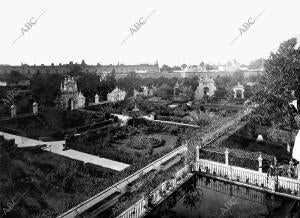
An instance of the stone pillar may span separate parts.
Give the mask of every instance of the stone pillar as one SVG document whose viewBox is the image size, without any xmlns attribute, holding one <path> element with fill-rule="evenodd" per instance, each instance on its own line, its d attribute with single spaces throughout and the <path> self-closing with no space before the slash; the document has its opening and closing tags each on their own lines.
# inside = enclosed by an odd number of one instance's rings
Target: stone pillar
<svg viewBox="0 0 300 218">
<path fill-rule="evenodd" d="M 289 163 L 288 174 L 289 177 L 292 177 L 292 175 L 293 163 L 292 158 Z"/>
<path fill-rule="evenodd" d="M 237 93 L 235 89 L 234 90 L 234 98 L 238 97 L 237 96 Z"/>
<path fill-rule="evenodd" d="M 33 106 L 33 114 L 36 115 L 38 114 L 38 103 L 36 102 L 34 102 L 32 106 Z"/>
<path fill-rule="evenodd" d="M 165 181 L 162 185 L 162 191 L 166 191 L 166 183 Z"/>
<path fill-rule="evenodd" d="M 241 98 L 244 98 L 244 90 L 241 90 Z"/>
<path fill-rule="evenodd" d="M 291 147 L 288 141 L 287 146 L 287 152 L 290 153 L 291 151 Z"/>
<path fill-rule="evenodd" d="M 270 188 L 272 192 L 275 192 L 276 184 L 275 180 L 275 176 L 272 176 L 270 179 L 270 184 L 269 188 Z"/>
<path fill-rule="evenodd" d="M 71 110 L 75 109 L 74 108 L 74 102 L 75 101 L 71 100 Z"/>
<path fill-rule="evenodd" d="M 176 178 L 175 176 L 172 180 L 172 187 L 175 188 L 176 186 Z"/>
<path fill-rule="evenodd" d="M 259 166 L 259 170 L 258 170 L 261 174 L 262 172 L 262 163 L 263 159 L 261 153 L 260 156 L 258 158 Z"/>
<path fill-rule="evenodd" d="M 195 167 L 195 171 L 199 171 L 199 158 L 200 150 L 199 152 L 200 147 L 197 143 L 196 150 L 196 154 Z"/>
<path fill-rule="evenodd" d="M 98 104 L 99 102 L 99 97 L 97 93 L 95 96 L 95 103 Z"/>
<path fill-rule="evenodd" d="M 199 153 L 200 147 L 197 143 L 196 150 L 196 161 L 199 161 Z"/>
<path fill-rule="evenodd" d="M 228 165 L 229 165 L 229 152 L 227 148 L 226 147 L 225 156 L 225 164 Z"/>
<path fill-rule="evenodd" d="M 11 116 L 13 119 L 16 115 L 16 106 L 13 104 L 11 107 Z"/>
</svg>

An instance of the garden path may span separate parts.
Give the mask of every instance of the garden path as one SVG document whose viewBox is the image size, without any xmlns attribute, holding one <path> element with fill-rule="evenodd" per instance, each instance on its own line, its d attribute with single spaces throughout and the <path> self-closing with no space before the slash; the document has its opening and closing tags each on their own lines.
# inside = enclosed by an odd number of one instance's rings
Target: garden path
<svg viewBox="0 0 300 218">
<path fill-rule="evenodd" d="M 18 147 L 30 147 L 44 144 L 48 145 L 44 150 L 64 156 L 69 158 L 78 160 L 82 161 L 86 163 L 90 163 L 115 170 L 117 171 L 121 171 L 130 166 L 130 165 L 123 163 L 104 158 L 103 158 L 74 150 L 71 149 L 63 151 L 63 145 L 66 141 L 45 142 L 28 138 L 15 135 L 2 132 L 0 132 L 0 135 L 3 135 L 5 139 L 14 139 Z"/>
</svg>

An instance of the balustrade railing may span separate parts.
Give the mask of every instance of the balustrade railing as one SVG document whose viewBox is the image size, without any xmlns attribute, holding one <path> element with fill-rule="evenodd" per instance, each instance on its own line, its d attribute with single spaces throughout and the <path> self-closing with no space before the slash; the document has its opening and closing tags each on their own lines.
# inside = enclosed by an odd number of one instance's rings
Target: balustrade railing
<svg viewBox="0 0 300 218">
<path fill-rule="evenodd" d="M 166 196 L 174 191 L 176 187 L 177 187 L 183 183 L 192 176 L 192 174 L 187 172 L 187 168 L 185 167 L 175 173 L 174 178 L 172 178 L 162 183 L 157 187 L 153 190 L 150 193 L 148 197 L 144 197 L 136 203 L 119 215 L 118 218 L 137 218 L 142 216 L 150 209 L 149 206 L 150 205 L 154 206 L 155 205 L 162 201 Z M 150 204 L 148 202 L 149 200 Z"/>
<path fill-rule="evenodd" d="M 255 186 L 265 189 L 269 191 L 277 192 L 298 197 L 300 200 L 300 181 L 296 179 L 289 178 L 278 176 L 269 176 L 265 173 L 248 169 L 243 168 L 206 160 L 201 159 L 196 162 L 196 169 L 201 172 L 215 176 L 224 178 L 233 181 L 244 183 Z"/>
<path fill-rule="evenodd" d="M 143 214 L 144 214 L 146 210 L 145 207 L 145 202 L 146 202 L 144 198 L 143 198 L 137 202 L 118 216 L 116 217 L 121 218 L 135 218 L 139 217 Z"/>
<path fill-rule="evenodd" d="M 223 181 L 215 180 L 210 178 L 204 177 L 200 177 L 196 180 L 197 182 L 197 186 L 205 187 L 206 188 L 230 195 L 249 200 L 263 204 L 265 203 L 264 193 L 253 189 L 245 189 L 247 188 L 242 189 L 237 186 L 233 185 L 234 186 L 229 185 L 229 183 L 224 183 Z"/>
</svg>

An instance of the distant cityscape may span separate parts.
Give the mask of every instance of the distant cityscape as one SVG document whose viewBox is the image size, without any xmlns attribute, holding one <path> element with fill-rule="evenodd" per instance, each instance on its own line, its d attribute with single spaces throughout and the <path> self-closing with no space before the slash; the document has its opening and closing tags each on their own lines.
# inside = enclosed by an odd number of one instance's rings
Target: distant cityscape
<svg viewBox="0 0 300 218">
<path fill-rule="evenodd" d="M 123 64 L 111 65 L 102 65 L 98 63 L 95 65 L 88 65 L 83 61 L 79 64 L 71 62 L 69 64 L 49 65 L 33 65 L 23 64 L 23 62 L 20 66 L 4 65 L 0 65 L 0 86 L 3 86 L 5 81 L 1 80 L 1 75 L 16 71 L 20 73 L 29 78 L 32 78 L 33 75 L 39 74 L 43 75 L 56 74 L 66 75 L 70 72 L 76 67 L 80 67 L 82 72 L 87 73 L 108 74 L 115 70 L 116 75 L 116 79 L 124 77 L 131 72 L 135 72 L 143 78 L 146 77 L 158 77 L 163 76 L 168 78 L 175 77 L 181 78 L 197 76 L 208 76 L 214 78 L 218 76 L 232 75 L 235 71 L 243 71 L 245 76 L 247 77 L 251 75 L 257 75 L 263 73 L 263 64 L 259 65 L 255 68 L 249 68 L 245 65 L 241 65 L 241 64 L 234 60 L 225 64 L 211 65 L 202 63 L 198 65 L 190 65 L 182 64 L 179 68 L 178 66 L 170 67 L 166 65 L 159 66 L 158 61 L 153 64 L 147 64 L 127 65 Z"/>
</svg>

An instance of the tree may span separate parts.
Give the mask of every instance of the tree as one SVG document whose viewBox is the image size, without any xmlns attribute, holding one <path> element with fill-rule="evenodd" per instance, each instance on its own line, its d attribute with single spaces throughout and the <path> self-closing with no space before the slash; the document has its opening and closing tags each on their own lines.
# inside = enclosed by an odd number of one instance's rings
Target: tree
<svg viewBox="0 0 300 218">
<path fill-rule="evenodd" d="M 187 67 L 187 63 L 186 65 L 185 63 L 181 65 L 181 69 L 185 69 Z"/>
<path fill-rule="evenodd" d="M 260 59 L 257 59 L 253 61 L 252 60 L 248 66 L 249 69 L 259 69 L 264 67 L 264 62 L 266 61 L 262 58 L 258 58 Z"/>
<path fill-rule="evenodd" d="M 83 75 L 83 71 L 82 66 L 84 65 L 80 65 L 76 63 L 71 65 L 71 69 L 69 73 L 69 75 L 74 77 Z"/>
<path fill-rule="evenodd" d="M 232 76 L 235 83 L 239 83 L 237 82 L 242 83 L 243 83 L 245 78 L 244 73 L 243 71 L 239 70 L 237 71 L 235 71 Z"/>
<path fill-rule="evenodd" d="M 101 99 L 106 100 L 107 94 L 111 92 L 116 86 L 117 85 L 115 69 L 113 69 L 111 73 L 106 76 L 104 80 L 101 80 L 101 81 L 97 89 L 97 92 L 101 98 Z"/>
<path fill-rule="evenodd" d="M 235 85 L 236 85 L 234 80 L 232 76 L 227 76 L 228 75 L 224 76 L 217 76 L 215 80 L 216 86 L 218 90 L 225 90 L 231 88 Z"/>
<path fill-rule="evenodd" d="M 162 97 L 160 98 L 166 99 L 170 98 L 173 94 L 173 89 L 170 85 L 166 84 L 162 84 L 157 91 L 157 96 Z"/>
<path fill-rule="evenodd" d="M 164 72 L 171 72 L 172 70 L 172 68 L 170 66 L 166 65 L 162 65 L 161 70 L 162 72 L 166 71 Z"/>
<path fill-rule="evenodd" d="M 134 89 L 138 90 L 141 84 L 141 79 L 136 73 L 136 72 L 131 71 L 133 72 L 129 72 L 129 73 L 126 77 L 122 78 L 120 78 L 117 82 L 117 86 L 121 88 L 121 89 L 125 89 L 125 90 L 127 93 L 126 97 L 127 96 L 133 96 L 133 91 Z"/>
<path fill-rule="evenodd" d="M 257 122 L 265 122 L 272 125 L 277 128 L 291 128 L 295 127 L 293 118 L 289 112 L 288 105 L 291 101 L 300 96 L 299 82 L 300 74 L 300 50 L 295 48 L 297 41 L 295 37 L 282 43 L 276 53 L 272 53 L 266 61 L 265 64 L 265 72 L 254 91 L 253 101 L 260 105 L 255 110 L 253 117 Z M 295 97 L 292 96 L 292 89 L 295 93 Z"/>
<path fill-rule="evenodd" d="M 182 69 L 178 66 L 174 66 L 172 69 L 172 71 L 179 70 L 180 70 Z"/>
<path fill-rule="evenodd" d="M 32 80 L 31 83 L 31 87 L 34 98 L 35 99 L 41 104 L 54 106 L 55 99 L 56 99 L 60 92 L 60 86 L 61 82 L 63 79 L 61 75 L 55 74 L 51 74 L 46 76 L 42 75 L 34 75 Z"/>
<path fill-rule="evenodd" d="M 81 65 L 84 66 L 86 65 L 85 61 L 83 60 L 82 59 Z"/>
<path fill-rule="evenodd" d="M 261 75 L 259 74 L 255 75 L 250 75 L 247 80 L 250 82 L 258 82 L 261 77 Z"/>
<path fill-rule="evenodd" d="M 191 120 L 193 121 L 194 125 L 202 126 L 206 126 L 210 124 L 211 122 L 211 116 L 210 118 L 209 114 L 203 112 L 199 110 L 200 111 L 191 111 L 189 117 L 190 115 Z"/>
<path fill-rule="evenodd" d="M 83 94 L 85 97 L 89 97 L 93 98 L 98 88 L 99 86 L 100 88 L 100 83 L 98 75 L 94 74 L 84 74 L 86 75 L 82 76 L 77 80 L 78 88 Z"/>
<path fill-rule="evenodd" d="M 217 67 L 218 66 L 207 64 L 205 66 L 206 70 L 215 70 Z"/>
</svg>

